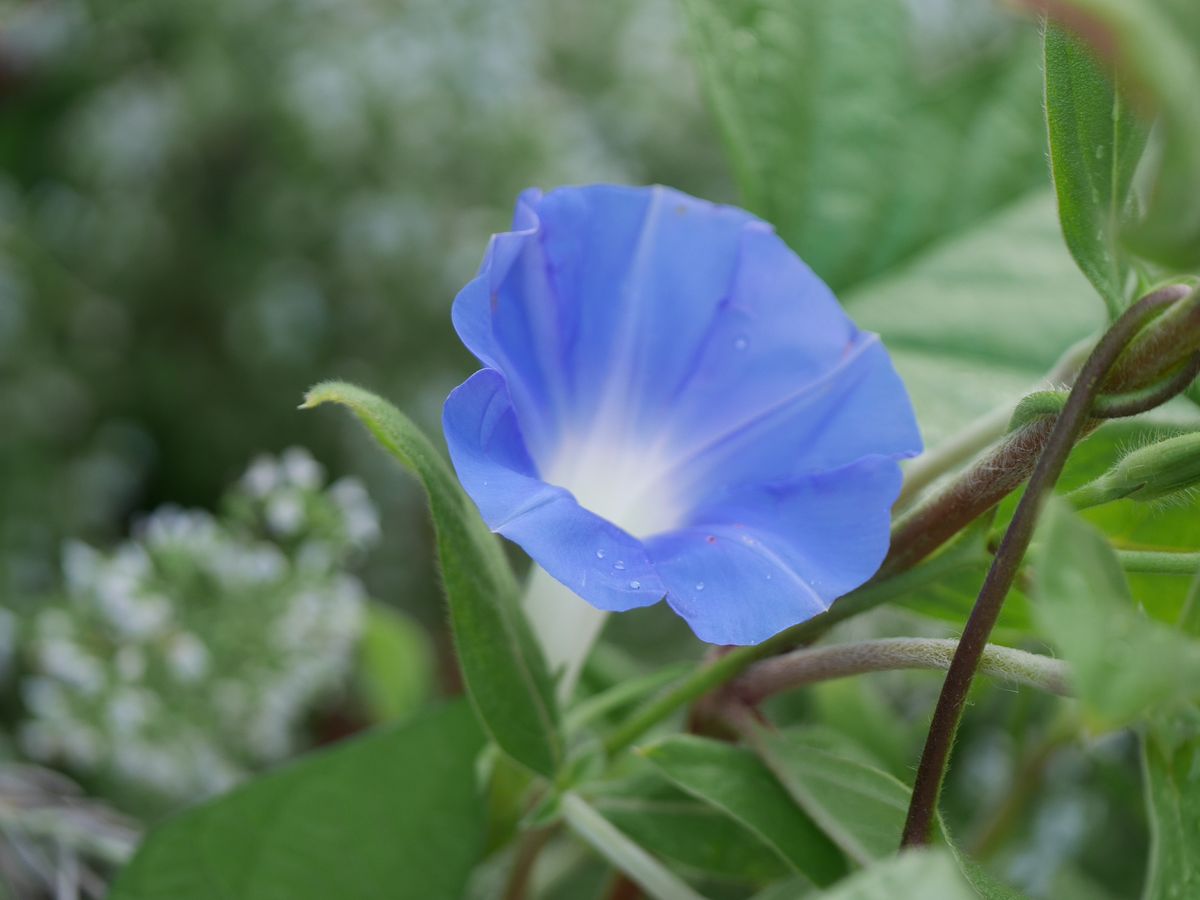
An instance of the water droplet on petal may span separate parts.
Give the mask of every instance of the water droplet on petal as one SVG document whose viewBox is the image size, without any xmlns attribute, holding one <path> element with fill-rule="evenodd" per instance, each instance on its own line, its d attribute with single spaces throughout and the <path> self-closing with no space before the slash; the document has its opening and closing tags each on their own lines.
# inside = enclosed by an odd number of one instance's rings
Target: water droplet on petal
<svg viewBox="0 0 1200 900">
<path fill-rule="evenodd" d="M 766 575 L 766 579 L 767 581 L 771 581 L 773 577 L 771 573 L 767 573 Z"/>
<path fill-rule="evenodd" d="M 629 583 L 630 588 L 636 590 L 640 588 L 641 586 L 639 581 L 634 580 Z"/>
<path fill-rule="evenodd" d="M 695 586 L 695 590 L 699 592 L 704 590 L 705 586 L 704 582 L 697 582 Z"/>
<path fill-rule="evenodd" d="M 613 568 L 619 571 L 625 570 L 625 564 L 623 560 L 618 560 L 613 564 Z"/>
<path fill-rule="evenodd" d="M 602 559 L 606 556 L 606 552 L 602 549 L 598 549 L 594 552 L 597 559 Z"/>
<path fill-rule="evenodd" d="M 747 337 L 743 335 L 736 337 L 734 344 L 734 348 L 738 351 L 745 351 L 748 347 L 749 342 Z"/>
</svg>

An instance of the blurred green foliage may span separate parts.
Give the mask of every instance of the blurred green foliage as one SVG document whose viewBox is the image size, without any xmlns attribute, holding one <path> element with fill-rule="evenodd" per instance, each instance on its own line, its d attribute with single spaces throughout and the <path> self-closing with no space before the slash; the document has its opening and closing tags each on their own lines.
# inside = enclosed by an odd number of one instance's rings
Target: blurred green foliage
<svg viewBox="0 0 1200 900">
<path fill-rule="evenodd" d="M 433 425 L 445 392 L 471 369 L 449 328 L 449 301 L 475 270 L 488 234 L 506 226 L 513 199 L 523 187 L 585 180 L 666 181 L 708 196 L 728 194 L 718 147 L 702 139 L 708 125 L 682 51 L 682 30 L 669 0 L 576 5 L 567 14 L 548 0 L 415 0 L 399 6 L 382 0 L 55 0 L 4 4 L 0 48 L 0 520 L 0 594 L 8 604 L 50 585 L 59 543 L 65 535 L 111 541 L 132 512 L 164 502 L 211 506 L 221 489 L 255 452 L 302 442 L 335 469 L 382 470 L 362 444 L 293 412 L 305 387 L 334 374 L 380 389 Z M 377 594 L 437 618 L 423 514 L 412 489 L 373 477 L 392 540 L 370 575 Z"/>
</svg>

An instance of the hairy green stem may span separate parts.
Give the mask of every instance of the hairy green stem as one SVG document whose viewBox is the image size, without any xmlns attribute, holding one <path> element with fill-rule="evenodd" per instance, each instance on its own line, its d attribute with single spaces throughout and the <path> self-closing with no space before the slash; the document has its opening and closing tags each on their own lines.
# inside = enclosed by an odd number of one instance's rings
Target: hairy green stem
<svg viewBox="0 0 1200 900">
<path fill-rule="evenodd" d="M 871 672 L 911 669 L 947 670 L 959 643 L 951 639 L 921 638 L 888 638 L 803 649 L 757 662 L 729 685 L 738 698 L 751 705 L 756 705 L 770 696 L 808 684 Z M 983 650 L 978 671 L 1001 680 L 1033 687 L 1062 696 L 1070 695 L 1067 666 L 1062 661 L 1046 656 L 989 644 Z"/>
<path fill-rule="evenodd" d="M 1110 370 L 1147 319 L 1164 301 L 1157 295 L 1150 295 L 1132 306 L 1102 338 L 1080 372 L 1061 415 L 1054 421 L 1020 502 L 993 561 L 952 660 L 935 711 L 917 773 L 901 846 L 923 845 L 929 842 L 951 749 L 971 684 L 990 634 L 1032 538 L 1034 526 L 1046 495 L 1050 492 L 1061 473 L 1073 445 L 1087 427 L 1092 402 L 1103 386 Z"/>
<path fill-rule="evenodd" d="M 1200 552 L 1139 551 L 1118 549 L 1116 553 L 1125 571 L 1133 573 L 1157 574 L 1195 577 L 1200 571 Z"/>
</svg>

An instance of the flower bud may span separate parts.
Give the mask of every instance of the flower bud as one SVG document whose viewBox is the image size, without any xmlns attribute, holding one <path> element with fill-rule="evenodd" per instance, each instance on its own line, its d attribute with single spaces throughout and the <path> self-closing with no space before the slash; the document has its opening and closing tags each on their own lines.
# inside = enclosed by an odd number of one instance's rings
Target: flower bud
<svg viewBox="0 0 1200 900">
<path fill-rule="evenodd" d="M 1103 476 L 1072 493 L 1069 498 L 1077 508 L 1084 508 L 1124 498 L 1139 501 L 1152 501 L 1180 492 L 1200 483 L 1200 432 L 1191 432 L 1141 448 L 1128 454 Z"/>
</svg>

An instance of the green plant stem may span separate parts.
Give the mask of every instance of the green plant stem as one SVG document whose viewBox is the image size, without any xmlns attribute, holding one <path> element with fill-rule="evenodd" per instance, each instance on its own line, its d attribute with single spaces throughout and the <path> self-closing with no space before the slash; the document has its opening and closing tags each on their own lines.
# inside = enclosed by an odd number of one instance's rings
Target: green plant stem
<svg viewBox="0 0 1200 900">
<path fill-rule="evenodd" d="M 627 875 L 643 890 L 657 900 L 704 900 L 704 898 L 642 848 L 623 834 L 576 794 L 568 793 L 562 797 L 561 804 L 564 819 L 572 831 L 620 871 Z"/>
<path fill-rule="evenodd" d="M 646 704 L 609 736 L 604 747 L 610 757 L 626 749 L 655 725 L 689 703 L 726 683 L 759 660 L 814 641 L 836 624 L 911 591 L 934 582 L 953 572 L 978 564 L 982 554 L 967 549 L 952 548 L 922 566 L 886 579 L 872 582 L 837 600 L 826 612 L 789 629 L 758 645 L 733 649 L 701 668 Z"/>
<path fill-rule="evenodd" d="M 1200 573 L 1200 552 L 1176 552 L 1154 551 L 1117 550 L 1117 555 L 1125 571 L 1135 573 L 1155 574 L 1185 576 L 1191 577 Z"/>
<path fill-rule="evenodd" d="M 557 826 L 550 826 L 526 832 L 518 846 L 501 900 L 524 900 L 532 874 L 538 858 L 557 830 Z"/>
<path fill-rule="evenodd" d="M 771 696 L 808 684 L 871 672 L 911 669 L 946 670 L 949 666 L 959 642 L 951 639 L 921 638 L 886 638 L 798 650 L 758 662 L 731 683 L 730 688 L 745 703 L 756 705 Z M 1044 691 L 1064 696 L 1070 695 L 1068 669 L 1062 661 L 1046 656 L 989 644 L 985 647 L 981 657 L 979 671 L 998 679 L 1034 687 Z"/>
<path fill-rule="evenodd" d="M 1073 446 L 1088 424 L 1091 404 L 1104 385 L 1109 371 L 1150 315 L 1164 304 L 1160 296 L 1154 293 L 1133 305 L 1100 340 L 1077 379 L 1061 415 L 1054 421 L 1024 493 L 986 577 L 949 668 L 934 714 L 918 770 L 902 839 L 902 847 L 928 844 L 950 753 L 970 687 L 988 639 L 1031 540 L 1041 505 L 1060 475 Z"/>
</svg>

